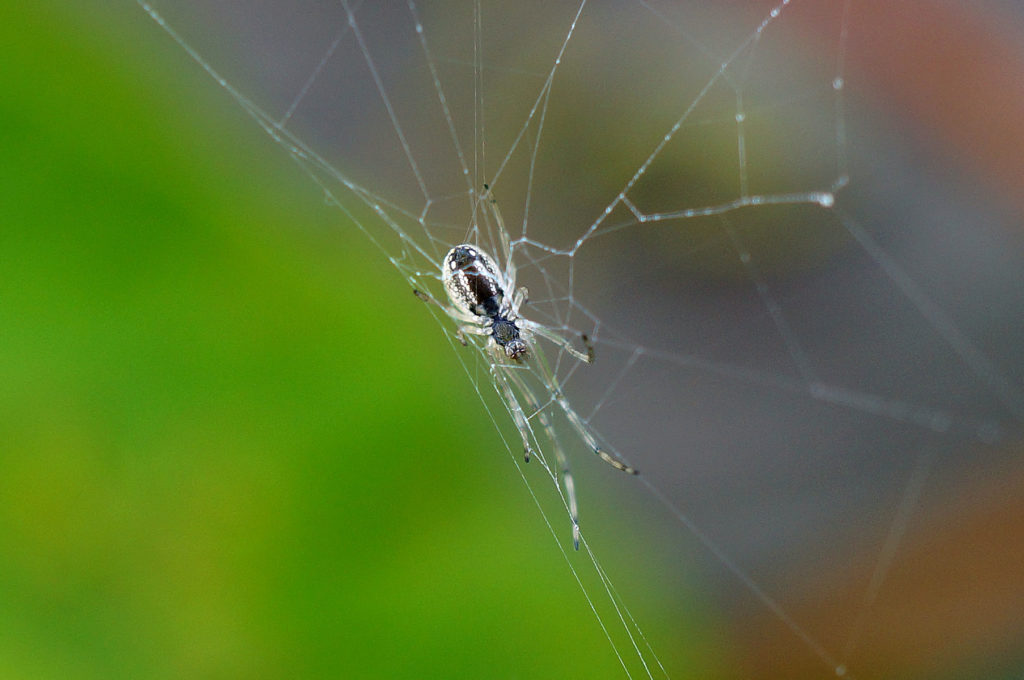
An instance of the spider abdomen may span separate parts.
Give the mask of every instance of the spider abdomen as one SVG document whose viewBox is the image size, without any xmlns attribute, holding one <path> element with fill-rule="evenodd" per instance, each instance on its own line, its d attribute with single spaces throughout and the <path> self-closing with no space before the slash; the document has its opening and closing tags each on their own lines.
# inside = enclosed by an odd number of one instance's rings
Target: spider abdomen
<svg viewBox="0 0 1024 680">
<path fill-rule="evenodd" d="M 506 300 L 505 282 L 489 256 L 477 247 L 467 244 L 454 246 L 447 254 L 442 265 L 445 289 L 454 307 L 464 315 L 477 319 L 483 328 L 490 327 L 490 335 L 496 345 L 504 350 L 505 354 L 512 359 L 517 359 L 527 351 L 527 346 L 515 321 L 514 311 L 504 307 Z"/>
<path fill-rule="evenodd" d="M 453 305 L 461 312 L 478 317 L 493 318 L 500 313 L 505 294 L 502 278 L 488 255 L 472 245 L 462 244 L 451 249 L 444 259 L 442 276 L 447 294 Z"/>
</svg>

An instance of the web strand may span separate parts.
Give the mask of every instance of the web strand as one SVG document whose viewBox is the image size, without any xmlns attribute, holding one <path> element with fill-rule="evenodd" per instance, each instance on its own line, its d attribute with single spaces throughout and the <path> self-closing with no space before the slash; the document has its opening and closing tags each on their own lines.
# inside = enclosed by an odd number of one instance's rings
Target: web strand
<svg viewBox="0 0 1024 680">
<path fill-rule="evenodd" d="M 794 65 L 795 79 L 811 80 L 805 91 L 770 97 L 778 73 L 764 68 L 772 43 L 804 4 L 783 0 L 729 41 L 716 42 L 693 29 L 682 8 L 639 0 L 641 23 L 685 44 L 700 76 L 637 91 L 628 120 L 652 119 L 637 130 L 587 125 L 629 93 L 637 74 L 593 100 L 574 78 L 616 45 L 602 21 L 626 32 L 631 23 L 595 0 L 585 0 L 517 26 L 537 42 L 528 51 L 503 44 L 506 17 L 516 9 L 477 0 L 458 17 L 436 17 L 437 10 L 407 0 L 395 25 L 371 13 L 378 7 L 341 0 L 340 24 L 319 43 L 287 105 L 262 107 L 221 73 L 146 0 L 136 2 L 297 164 L 409 285 L 438 304 L 427 305 L 479 399 L 624 674 L 671 676 L 628 606 L 627 578 L 597 559 L 600 494 L 583 492 L 578 510 L 570 471 L 611 461 L 657 462 L 672 455 L 687 434 L 678 423 L 665 423 L 662 449 L 637 450 L 634 437 L 606 436 L 603 425 L 670 400 L 700 405 L 693 386 L 711 383 L 740 398 L 755 390 L 819 411 L 823 431 L 827 415 L 837 413 L 863 427 L 865 440 L 889 431 L 946 443 L 999 443 L 1024 421 L 1024 391 L 997 353 L 988 353 L 939 296 L 889 249 L 873 219 L 859 217 L 851 187 L 847 76 L 852 24 L 850 0 L 839 2 L 828 76 Z M 916 311 L 926 335 L 934 335 L 999 406 L 989 408 L 883 380 L 858 382 L 855 370 L 844 373 L 843 327 L 830 329 L 837 337 L 832 355 L 815 343 L 771 271 L 799 282 L 800 266 L 779 266 L 771 248 L 786 232 L 777 224 L 768 239 L 753 232 L 778 209 L 800 215 L 824 232 L 832 227 L 871 268 L 869 278 L 897 292 Z M 641 475 L 640 492 L 701 544 L 710 558 L 832 674 L 851 677 L 850 659 L 872 624 L 871 616 L 937 459 L 927 450 L 904 485 L 862 602 L 838 654 L 789 608 L 757 571 L 744 568 L 715 528 L 698 524 L 662 480 Z M 499 302 L 517 299 L 512 313 L 531 342 L 530 362 L 509 361 L 494 350 L 492 333 L 471 327 L 445 304 L 440 265 L 446 251 L 465 241 L 494 254 L 511 285 Z M 339 135 L 338 152 L 295 116 L 337 96 L 326 81 L 338 73 L 364 76 L 382 107 L 380 139 L 352 141 L 358 130 Z M 697 262 L 692 280 L 724 299 L 729 275 L 740 279 L 756 313 L 765 317 L 764 328 L 742 317 L 733 337 L 699 347 L 695 327 L 717 329 L 717 311 L 702 319 L 700 301 L 681 283 L 680 262 Z M 783 107 L 797 108 L 825 90 L 826 144 L 814 141 L 805 155 L 784 153 L 802 134 L 771 136 L 770 126 L 811 129 L 815 125 Z M 701 175 L 682 144 L 706 131 L 728 130 L 709 171 Z M 610 304 L 633 283 L 663 268 L 668 273 L 632 301 L 644 311 L 626 314 Z M 777 342 L 779 357 L 748 356 L 744 338 L 760 332 L 758 347 Z M 578 515 L 583 552 L 565 550 L 569 523 Z M 663 110 L 646 101 L 679 88 L 688 94 Z M 588 156 L 574 156 L 576 134 L 594 143 Z M 361 64 L 338 63 L 341 47 L 357 50 Z M 374 144 L 400 168 L 375 167 Z M 620 55 L 606 66 L 610 72 L 636 65 Z M 728 266 L 693 254 L 725 251 Z M 792 165 L 792 176 L 770 174 L 774 164 Z M 397 45 L 395 28 L 409 31 L 409 45 Z M 759 414 L 737 405 L 736 421 Z M 953 368 L 939 376 L 957 389 Z M 906 348 L 895 340 L 887 348 L 898 357 Z M 653 387 L 666 382 L 674 388 L 667 397 Z M 524 447 L 536 464 L 523 464 L 519 449 Z M 813 263 L 827 270 L 831 253 Z M 670 330 L 654 341 L 659 325 Z"/>
</svg>

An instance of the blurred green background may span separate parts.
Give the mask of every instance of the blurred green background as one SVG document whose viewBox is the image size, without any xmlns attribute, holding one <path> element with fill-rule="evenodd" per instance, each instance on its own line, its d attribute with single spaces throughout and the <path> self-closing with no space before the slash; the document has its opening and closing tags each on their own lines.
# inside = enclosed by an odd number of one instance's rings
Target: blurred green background
<svg viewBox="0 0 1024 680">
<path fill-rule="evenodd" d="M 261 131 L 132 3 L 87 8 L 47 2 L 13 2 L 0 9 L 0 468 L 0 678 L 471 677 L 620 677 L 618 663 L 439 328 L 385 261 Z M 636 605 L 657 649 L 678 677 L 682 657 L 704 678 L 712 672 L 676 598 L 655 591 Z"/>
</svg>

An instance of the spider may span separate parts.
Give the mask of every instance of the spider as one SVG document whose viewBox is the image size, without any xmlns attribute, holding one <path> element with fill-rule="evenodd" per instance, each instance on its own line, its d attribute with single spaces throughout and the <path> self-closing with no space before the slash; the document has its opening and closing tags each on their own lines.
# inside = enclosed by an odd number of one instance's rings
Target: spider
<svg viewBox="0 0 1024 680">
<path fill-rule="evenodd" d="M 415 295 L 424 301 L 438 306 L 459 325 L 456 337 L 465 347 L 468 335 L 486 336 L 488 347 L 497 358 L 490 368 L 522 437 L 525 461 L 529 463 L 532 453 L 530 436 L 534 434 L 526 413 L 535 414 L 546 438 L 551 442 L 558 462 L 571 521 L 574 548 L 578 551 L 580 536 L 577 501 L 573 479 L 567 459 L 546 411 L 542 409 L 534 392 L 517 370 L 529 362 L 538 369 L 537 373 L 570 424 L 592 451 L 611 466 L 628 474 L 637 475 L 638 471 L 600 448 L 592 432 L 568 402 L 536 341 L 537 336 L 544 338 L 587 364 L 594 362 L 594 349 L 586 334 L 580 335 L 586 352 L 576 349 L 569 340 L 550 328 L 520 316 L 520 310 L 529 297 L 526 287 L 515 288 L 516 270 L 511 257 L 511 250 L 500 214 L 493 199 L 489 203 L 502 238 L 506 265 L 504 273 L 497 268 L 492 257 L 476 245 L 468 243 L 457 245 L 450 249 L 442 261 L 442 281 L 451 305 L 445 305 L 423 291 L 414 289 Z"/>
</svg>

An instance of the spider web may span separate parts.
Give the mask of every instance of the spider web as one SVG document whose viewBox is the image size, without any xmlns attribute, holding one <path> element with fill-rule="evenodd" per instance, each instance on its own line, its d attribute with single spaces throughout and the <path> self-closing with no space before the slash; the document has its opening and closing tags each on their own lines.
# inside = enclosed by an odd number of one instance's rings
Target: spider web
<svg viewBox="0 0 1024 680">
<path fill-rule="evenodd" d="M 587 365 L 540 339 L 554 381 L 602 445 L 642 471 L 631 479 L 596 460 L 570 426 L 546 372 L 527 367 L 520 371 L 537 403 L 523 406 L 530 428 L 519 434 L 497 382 L 494 358 L 480 343 L 460 347 L 450 318 L 414 300 L 387 303 L 404 314 L 434 314 L 458 364 L 481 398 L 480 418 L 490 416 L 504 445 L 625 675 L 677 677 L 670 634 L 631 609 L 644 595 L 636 581 L 698 582 L 723 608 L 744 677 L 870 675 L 894 668 L 917 675 L 974 657 L 1018 650 L 1024 628 L 1004 607 L 1024 593 L 1002 570 L 986 584 L 968 565 L 946 556 L 968 533 L 1020 507 L 1024 281 L 1019 235 L 1020 191 L 1004 170 L 964 178 L 941 139 L 943 119 L 914 82 L 923 53 L 871 42 L 912 22 L 896 11 L 848 1 L 693 5 L 650 1 L 527 3 L 237 3 L 140 0 L 140 4 L 285 150 L 406 281 L 441 298 L 438 264 L 452 245 L 471 241 L 498 257 L 507 238 L 520 283 L 531 292 L 522 314 L 573 339 L 584 333 L 595 343 L 596 363 Z M 580 496 L 581 554 L 572 554 L 566 503 L 543 420 L 549 420 L 568 455 Z M 1021 556 L 1021 529 L 1011 521 L 970 548 L 1008 565 Z M 650 574 L 629 573 L 622 561 L 657 552 Z M 947 47 L 983 50 L 962 24 Z M 486 211 L 491 194 L 504 215 L 505 235 Z M 522 435 L 537 447 L 537 464 L 522 462 Z M 888 48 L 896 62 L 876 63 Z"/>
</svg>

